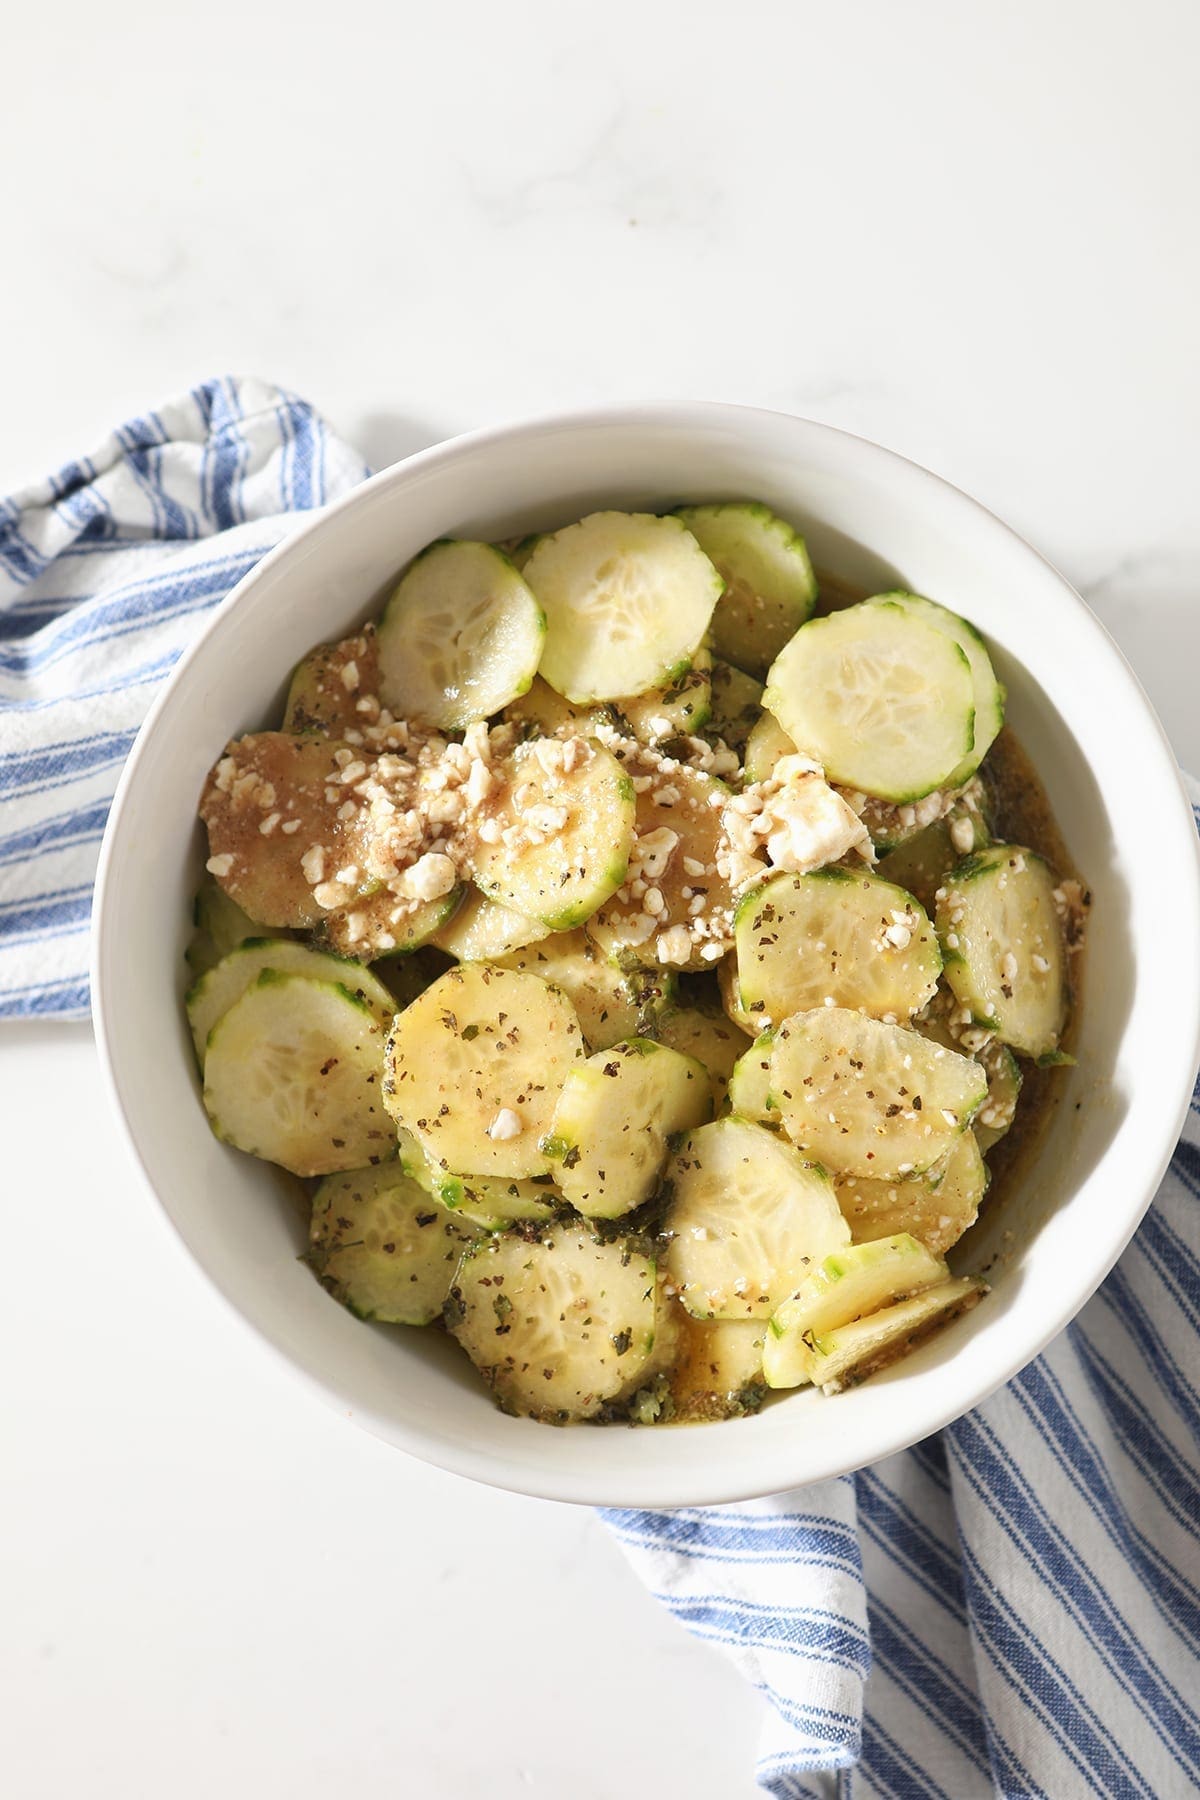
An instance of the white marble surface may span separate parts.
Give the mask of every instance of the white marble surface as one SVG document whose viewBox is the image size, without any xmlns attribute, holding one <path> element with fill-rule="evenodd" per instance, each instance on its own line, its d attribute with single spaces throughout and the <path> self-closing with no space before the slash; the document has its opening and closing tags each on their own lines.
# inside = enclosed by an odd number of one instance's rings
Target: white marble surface
<svg viewBox="0 0 1200 1800">
<path fill-rule="evenodd" d="M 857 3 L 509 4 L 210 5 L 200 9 L 67 0 L 9 23 L 0 140 L 3 241 L 0 491 L 52 465 L 162 394 L 226 367 L 271 376 L 307 394 L 378 463 L 474 424 L 600 399 L 687 395 L 737 399 L 806 413 L 881 439 L 957 481 L 1015 524 L 1082 586 L 1139 670 L 1184 760 L 1200 768 L 1193 669 L 1200 652 L 1200 363 L 1196 351 L 1199 14 L 1183 0 Z M 631 1792 L 750 1800 L 757 1701 L 657 1611 L 588 1514 L 487 1493 L 401 1460 L 297 1392 L 199 1281 L 133 1184 L 106 1116 L 86 1029 L 12 1028 L 0 1037 L 7 1273 L 1 1318 L 0 1769 L 12 1800 L 240 1794 L 331 1800 L 357 1785 L 426 1800 L 616 1800 Z"/>
</svg>

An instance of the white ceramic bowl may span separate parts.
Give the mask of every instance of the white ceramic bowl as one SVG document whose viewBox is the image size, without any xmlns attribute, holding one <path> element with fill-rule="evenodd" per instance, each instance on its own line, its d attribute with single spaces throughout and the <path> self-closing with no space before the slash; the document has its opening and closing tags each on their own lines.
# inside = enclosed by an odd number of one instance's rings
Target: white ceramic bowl
<svg viewBox="0 0 1200 1800">
<path fill-rule="evenodd" d="M 1026 1364 L 1077 1312 L 1126 1244 L 1158 1184 L 1185 1112 L 1200 1051 L 1200 887 L 1193 822 L 1164 734 L 1128 666 L 1079 597 L 1045 561 L 984 509 L 928 472 L 868 442 L 792 417 L 726 406 L 666 404 L 559 417 L 463 437 L 382 472 L 269 555 L 222 604 L 147 720 L 127 765 L 106 835 L 95 908 L 94 987 L 99 1038 L 116 1102 L 145 1177 L 192 1254 L 235 1310 L 325 1398 L 396 1447 L 486 1483 L 567 1501 L 670 1507 L 742 1499 L 855 1469 L 921 1438 L 965 1412 Z M 277 720 L 289 670 L 314 642 L 338 637 L 372 614 L 387 582 L 429 540 L 444 535 L 495 537 L 555 526 L 603 505 L 630 508 L 745 496 L 764 500 L 803 529 L 818 567 L 872 589 L 901 585 L 947 602 L 985 632 L 1009 694 L 1009 717 L 1043 777 L 1068 846 L 1095 895 L 1078 1068 L 1062 1076 L 1065 1095 L 1036 1165 L 993 1229 L 1004 1255 L 987 1301 L 901 1365 L 833 1401 L 798 1391 L 746 1420 L 669 1430 L 553 1429 L 500 1415 L 458 1349 L 438 1334 L 364 1326 L 331 1301 L 297 1260 L 304 1226 L 288 1187 L 270 1167 L 221 1146 L 208 1131 L 181 1005 L 189 905 L 202 859 L 195 810 L 205 774 L 228 737 Z"/>
</svg>

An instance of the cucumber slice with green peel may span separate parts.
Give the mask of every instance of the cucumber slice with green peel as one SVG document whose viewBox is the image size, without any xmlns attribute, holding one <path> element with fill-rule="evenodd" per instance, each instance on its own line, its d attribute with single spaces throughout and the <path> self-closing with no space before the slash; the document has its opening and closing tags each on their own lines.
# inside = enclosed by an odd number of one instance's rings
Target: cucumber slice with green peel
<svg viewBox="0 0 1200 1800">
<path fill-rule="evenodd" d="M 876 865 L 877 873 L 915 896 L 929 913 L 935 908 L 937 892 L 951 869 L 963 857 L 987 846 L 990 841 L 987 825 L 980 813 L 956 806 L 942 819 L 924 828 L 890 850 Z"/>
<path fill-rule="evenodd" d="M 653 1192 L 668 1154 L 668 1139 L 675 1133 L 700 1124 L 711 1115 L 712 1101 L 706 1069 L 693 1058 L 647 1038 L 624 1040 L 574 1066 L 566 1076 L 543 1149 L 556 1165 L 556 1179 L 566 1199 L 588 1218 L 619 1218 L 643 1204 Z"/>
<path fill-rule="evenodd" d="M 796 754 L 796 745 L 771 712 L 764 711 L 747 738 L 743 755 L 745 779 L 749 783 L 760 783 L 770 779 L 779 761 L 785 756 Z"/>
<path fill-rule="evenodd" d="M 373 972 L 393 998 L 393 1013 L 404 1010 L 443 973 L 448 965 L 439 951 L 431 946 L 426 946 L 405 957 L 384 960 L 377 964 Z"/>
<path fill-rule="evenodd" d="M 416 1137 L 428 1157 L 444 1171 L 522 1178 L 550 1174 L 550 1165 L 538 1143 L 550 1129 L 556 1100 L 570 1067 L 583 1056 L 582 1034 L 571 1003 L 559 990 L 532 976 L 483 964 L 461 964 L 441 977 L 396 1018 L 388 1039 L 383 1099 L 393 1118 Z"/>
<path fill-rule="evenodd" d="M 657 1022 L 662 1009 L 670 1004 L 674 989 L 673 977 L 655 978 L 642 971 L 625 972 L 604 957 L 583 930 L 551 935 L 498 961 L 501 966 L 532 974 L 560 988 L 574 1005 L 589 1052 L 603 1050 L 625 1038 L 658 1034 Z"/>
<path fill-rule="evenodd" d="M 606 705 L 590 707 L 572 706 L 538 674 L 527 691 L 504 707 L 501 717 L 504 721 L 515 725 L 524 736 L 540 736 L 550 737 L 572 731 L 586 736 L 593 732 L 598 724 L 615 725 L 615 711 Z"/>
<path fill-rule="evenodd" d="M 383 887 L 355 901 L 353 905 L 326 915 L 318 929 L 320 939 L 339 955 L 374 962 L 404 956 L 437 939 L 439 932 L 458 910 L 463 888 L 460 884 L 439 898 L 414 904 Z"/>
<path fill-rule="evenodd" d="M 308 1260 L 323 1287 L 360 1319 L 414 1326 L 427 1325 L 440 1316 L 463 1252 L 482 1236 L 477 1229 L 456 1219 L 393 1161 L 327 1177 L 314 1194 Z"/>
<path fill-rule="evenodd" d="M 763 1354 L 763 1375 L 768 1386 L 775 1389 L 798 1387 L 810 1381 L 811 1353 L 816 1338 L 874 1313 L 884 1306 L 924 1290 L 950 1277 L 947 1265 L 906 1232 L 848 1246 L 828 1257 L 808 1274 L 795 1293 L 780 1306 L 769 1322 Z"/>
<path fill-rule="evenodd" d="M 744 1046 L 744 1037 L 720 1009 L 708 1005 L 666 1007 L 657 1020 L 654 1032 L 660 1042 L 696 1060 L 703 1065 L 707 1075 L 714 1111 L 722 1107 L 739 1053 Z"/>
<path fill-rule="evenodd" d="M 1004 724 L 1005 691 L 996 677 L 986 645 L 980 633 L 966 620 L 933 601 L 907 592 L 892 592 L 871 599 L 867 605 L 895 604 L 947 636 L 961 648 L 970 664 L 974 695 L 974 740 L 971 750 L 949 776 L 947 785 L 958 786 L 966 782 L 979 766 Z"/>
<path fill-rule="evenodd" d="M 975 1054 L 988 1074 L 988 1097 L 975 1118 L 974 1131 L 981 1153 L 985 1156 L 1008 1131 L 1014 1120 L 1022 1082 L 1020 1067 L 1008 1046 L 998 1039 L 992 1039 Z"/>
<path fill-rule="evenodd" d="M 768 1026 L 763 1003 L 759 1002 L 756 1009 L 752 1010 L 745 1005 L 742 999 L 737 973 L 736 958 L 730 957 L 718 965 L 717 976 L 723 1007 L 727 1017 L 749 1038 L 757 1039 Z"/>
<path fill-rule="evenodd" d="M 461 1263 L 446 1306 L 446 1323 L 506 1411 L 554 1423 L 588 1418 L 637 1389 L 654 1353 L 657 1311 L 655 1263 L 629 1243 L 599 1241 L 586 1230 L 563 1225 L 545 1230 L 534 1242 L 504 1233 L 475 1247 Z"/>
<path fill-rule="evenodd" d="M 397 1161 L 404 1174 L 414 1181 L 428 1194 L 435 1195 L 435 1179 L 444 1172 L 431 1162 L 417 1138 L 402 1125 L 395 1125 Z"/>
<path fill-rule="evenodd" d="M 980 1065 L 910 1031 L 843 1008 L 820 1008 L 791 1016 L 778 1027 L 771 1063 L 769 1095 L 791 1140 L 833 1172 L 891 1179 L 924 1172 L 942 1159 L 986 1099 L 987 1077 Z"/>
<path fill-rule="evenodd" d="M 485 1176 L 460 1176 L 431 1167 L 431 1191 L 442 1204 L 456 1214 L 487 1230 L 501 1229 L 515 1221 L 550 1221 L 563 1206 L 563 1195 L 549 1181 Z"/>
<path fill-rule="evenodd" d="M 398 718 L 421 721 L 444 730 L 461 729 L 496 712 L 528 690 L 537 671 L 546 633 L 545 619 L 537 600 L 512 562 L 490 544 L 445 539 L 431 545 L 416 558 L 397 585 L 378 625 L 377 638 L 381 699 Z"/>
<path fill-rule="evenodd" d="M 691 1132 L 667 1167 L 663 1183 L 671 1198 L 661 1229 L 668 1241 L 666 1271 L 686 1309 L 695 1317 L 768 1318 L 816 1262 L 849 1241 L 849 1229 L 840 1213 L 829 1177 L 780 1138 L 749 1121 L 728 1116 Z"/>
<path fill-rule="evenodd" d="M 762 718 L 761 704 L 763 689 L 760 683 L 730 663 L 718 659 L 713 661 L 710 679 L 711 705 L 708 728 L 711 735 L 720 739 L 742 755 L 752 733 Z"/>
<path fill-rule="evenodd" d="M 636 796 L 636 835 L 628 866 L 628 879 L 587 923 L 588 934 L 606 955 L 625 964 L 691 970 L 708 969 L 724 952 L 732 933 L 733 892 L 717 865 L 725 844 L 721 815 L 729 793 L 722 781 L 678 763 Z M 718 935 L 699 936 L 694 907 L 700 910 Z"/>
<path fill-rule="evenodd" d="M 728 1096 L 730 1110 L 737 1115 L 774 1130 L 780 1129 L 780 1115 L 770 1100 L 770 1068 L 775 1039 L 774 1030 L 768 1030 L 760 1034 L 749 1048 L 744 1050 L 735 1063 L 729 1079 Z"/>
<path fill-rule="evenodd" d="M 766 1392 L 763 1377 L 763 1349 L 767 1326 L 762 1320 L 699 1320 L 678 1309 L 683 1328 L 668 1380 L 673 1418 L 678 1421 L 712 1422 L 741 1416 L 759 1409 Z"/>
<path fill-rule="evenodd" d="M 913 1029 L 933 1041 L 964 1054 L 971 1054 L 985 1069 L 988 1082 L 987 1098 L 974 1118 L 972 1128 L 984 1155 L 1010 1128 L 1014 1118 L 1022 1084 L 1020 1066 L 1009 1047 L 982 1027 L 963 1029 L 960 1022 L 957 1028 L 968 1041 L 963 1042 L 951 1028 L 950 1015 L 958 1008 L 954 996 L 942 990 L 930 1007 L 912 1021 Z"/>
<path fill-rule="evenodd" d="M 216 1024 L 265 969 L 343 985 L 364 1002 L 385 1030 L 389 1026 L 397 1007 L 389 991 L 363 966 L 345 958 L 323 953 L 291 939 L 252 939 L 238 946 L 194 983 L 186 997 L 185 1004 L 198 1060 L 203 1069 L 209 1035 Z"/>
<path fill-rule="evenodd" d="M 752 675 L 760 675 L 801 625 L 811 616 L 818 588 L 804 541 L 793 528 L 760 503 L 733 502 L 678 509 L 678 513 L 727 584 L 712 618 L 712 642 L 719 657 Z"/>
<path fill-rule="evenodd" d="M 988 1175 L 974 1131 L 966 1131 L 955 1142 L 946 1158 L 923 1176 L 891 1181 L 852 1176 L 834 1177 L 838 1201 L 856 1243 L 907 1231 L 937 1257 L 944 1255 L 975 1221 L 988 1185 Z"/>
<path fill-rule="evenodd" d="M 341 774 L 359 753 L 329 738 L 266 732 L 248 735 L 231 743 L 208 777 L 199 811 L 209 835 L 210 857 L 207 865 L 226 895 L 259 926 L 249 935 L 264 936 L 266 927 L 312 928 L 326 915 L 305 872 L 304 860 L 312 847 L 321 845 L 328 874 L 360 861 L 361 835 L 357 819 L 344 821 L 337 816 L 346 796 Z"/>
<path fill-rule="evenodd" d="M 669 687 L 615 700 L 613 706 L 627 724 L 633 736 L 643 744 L 657 744 L 682 735 L 695 734 L 708 724 L 712 708 L 711 670 L 712 658 L 702 645 L 691 664 Z"/>
<path fill-rule="evenodd" d="M 977 1023 L 992 1030 L 1013 1049 L 1031 1057 L 1048 1055 L 1057 1049 L 1068 1011 L 1067 955 L 1054 895 L 1057 881 L 1046 863 L 1029 849 L 998 844 L 963 861 L 950 872 L 937 905 L 937 924 L 946 964 L 946 978 L 960 1004 L 968 1009 Z"/>
<path fill-rule="evenodd" d="M 303 1176 L 322 1176 L 391 1157 L 396 1139 L 382 1102 L 384 1028 L 367 1002 L 345 986 L 267 968 L 217 1022 L 208 1037 L 204 1069 L 204 1104 L 215 1134 L 228 1144 Z"/>
<path fill-rule="evenodd" d="M 829 781 L 897 803 L 911 802 L 943 786 L 971 751 L 974 739 L 974 687 L 969 658 L 958 643 L 895 602 L 862 603 L 804 624 L 771 665 L 763 703 L 799 748 L 821 761 Z"/>
<path fill-rule="evenodd" d="M 218 960 L 249 940 L 269 938 L 287 942 L 291 935 L 286 929 L 259 924 L 225 892 L 213 876 L 206 874 L 196 894 L 194 906 L 194 918 L 197 930 L 209 939 Z"/>
<path fill-rule="evenodd" d="M 641 513 L 600 512 L 541 540 L 526 565 L 525 578 L 544 609 L 548 627 L 540 666 L 544 679 L 569 701 L 585 704 L 670 687 L 693 661 L 725 584 L 680 520 Z"/>
<path fill-rule="evenodd" d="M 978 1302 L 988 1288 L 978 1276 L 946 1280 L 912 1297 L 883 1308 L 872 1315 L 815 1337 L 805 1359 L 806 1378 L 828 1395 L 845 1390 L 907 1354 Z"/>
<path fill-rule="evenodd" d="M 875 1017 L 902 1020 L 924 1007 L 935 993 L 942 965 L 937 937 L 922 907 L 909 893 L 867 872 L 832 867 L 802 875 L 775 875 L 742 898 L 734 918 L 739 992 L 743 1006 L 761 1009 L 771 1021 L 828 1004 L 859 1009 Z"/>
<path fill-rule="evenodd" d="M 464 962 L 493 962 L 508 956 L 550 935 L 549 927 L 490 898 L 477 888 L 470 887 L 454 911 L 437 929 L 432 940 L 438 948 Z"/>
<path fill-rule="evenodd" d="M 286 732 L 341 738 L 347 730 L 361 729 L 363 716 L 358 709 L 360 699 L 378 696 L 380 679 L 374 628 L 368 625 L 363 631 L 332 644 L 318 646 L 301 661 L 294 672 L 289 686 L 281 729 Z"/>
<path fill-rule="evenodd" d="M 523 570 L 533 552 L 541 541 L 542 534 L 533 533 L 516 540 L 509 545 L 498 546 L 519 571 Z"/>
<path fill-rule="evenodd" d="M 597 743 L 574 739 L 563 745 L 551 740 L 519 745 L 498 769 L 498 786 L 489 801 L 472 850 L 472 874 L 477 885 L 492 899 L 556 931 L 567 931 L 588 918 L 622 885 L 635 837 L 636 804 L 632 783 L 614 756 Z"/>
</svg>

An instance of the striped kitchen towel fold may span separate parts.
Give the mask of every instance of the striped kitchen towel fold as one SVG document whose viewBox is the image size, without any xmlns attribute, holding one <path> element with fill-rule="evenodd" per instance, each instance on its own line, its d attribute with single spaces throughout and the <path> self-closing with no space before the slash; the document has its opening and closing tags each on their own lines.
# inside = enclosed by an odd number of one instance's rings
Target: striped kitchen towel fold
<svg viewBox="0 0 1200 1800">
<path fill-rule="evenodd" d="M 306 513 L 349 490 L 370 472 L 307 404 L 268 383 L 228 378 L 210 382 L 117 429 L 98 450 L 0 503 L 0 1017 L 85 1018 L 88 1011 L 88 934 L 92 885 L 100 839 L 120 769 L 151 701 L 206 614 Z"/>
<path fill-rule="evenodd" d="M 944 1433 L 855 1477 L 741 1506 L 659 1513 L 612 1511 L 605 1516 L 638 1571 L 673 1614 L 699 1638 L 725 1648 L 768 1701 L 758 1780 L 774 1796 L 862 1800 L 992 1800 L 992 1796 L 1114 1796 L 1172 1800 L 1200 1790 L 1200 1099 L 1155 1205 L 1112 1275 L 1070 1328 L 1009 1386 Z M 259 382 L 220 380 L 118 430 L 101 451 L 0 506 L 0 1015 L 85 1016 L 88 905 L 99 838 L 120 765 L 152 697 L 206 613 L 303 512 L 345 491 L 368 472 L 303 402 Z"/>
<path fill-rule="evenodd" d="M 610 1510 L 604 1516 L 645 1583 L 693 1634 L 723 1648 L 768 1702 L 757 1776 L 763 1790 L 786 1800 L 989 1800 L 1019 1796 L 1182 1800 L 1200 1789 L 1200 1083 L 1186 1128 L 1153 1207 L 1107 1281 L 1065 1332 L 1010 1384 L 946 1431 L 853 1477 L 739 1506 L 660 1513 Z"/>
</svg>

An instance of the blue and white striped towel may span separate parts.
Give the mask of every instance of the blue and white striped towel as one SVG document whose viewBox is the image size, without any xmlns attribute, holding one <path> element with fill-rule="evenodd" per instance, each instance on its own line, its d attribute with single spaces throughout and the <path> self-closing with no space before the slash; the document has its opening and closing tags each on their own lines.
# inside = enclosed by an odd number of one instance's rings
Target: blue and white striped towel
<svg viewBox="0 0 1200 1800">
<path fill-rule="evenodd" d="M 648 1585 L 692 1633 L 725 1649 L 768 1701 L 758 1780 L 769 1794 L 853 1800 L 988 1800 L 993 1796 L 1114 1796 L 1172 1800 L 1200 1790 L 1200 1100 L 1157 1201 L 1116 1270 L 1070 1328 L 1006 1389 L 943 1434 L 856 1477 L 738 1507 L 658 1513 L 610 1511 L 605 1517 Z M 0 1015 L 81 1017 L 86 1009 L 86 919 L 98 838 L 121 760 L 157 687 L 207 611 L 304 510 L 347 490 L 366 470 L 303 403 L 259 383 L 218 381 L 119 430 L 102 450 L 0 507 Z"/>
<path fill-rule="evenodd" d="M 99 449 L 0 503 L 0 1016 L 87 1017 L 89 905 L 99 843 L 120 769 L 153 697 L 207 613 L 309 511 L 349 490 L 370 472 L 307 404 L 264 382 L 225 379 L 207 384 L 117 429 Z"/>
</svg>

